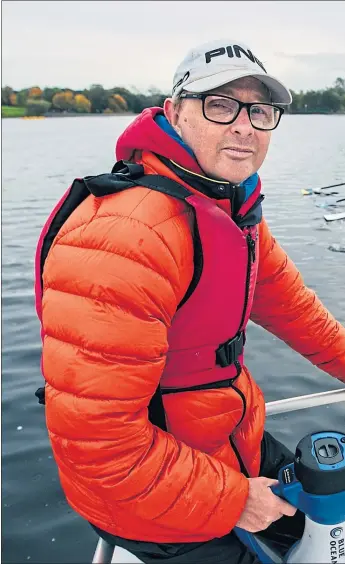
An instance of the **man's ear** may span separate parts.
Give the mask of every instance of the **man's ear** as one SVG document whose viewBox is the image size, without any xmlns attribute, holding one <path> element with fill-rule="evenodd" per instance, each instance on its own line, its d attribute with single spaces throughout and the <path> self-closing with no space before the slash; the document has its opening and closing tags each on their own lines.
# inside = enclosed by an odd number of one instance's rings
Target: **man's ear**
<svg viewBox="0 0 345 564">
<path fill-rule="evenodd" d="M 178 126 L 179 118 L 179 106 L 175 104 L 171 98 L 167 98 L 164 103 L 164 112 L 165 116 L 178 135 L 182 138 L 182 135 L 180 127 Z"/>
<path fill-rule="evenodd" d="M 164 102 L 164 107 L 163 105 L 164 113 L 166 118 L 175 130 L 179 117 L 178 107 L 174 104 L 172 98 L 167 98 Z"/>
</svg>

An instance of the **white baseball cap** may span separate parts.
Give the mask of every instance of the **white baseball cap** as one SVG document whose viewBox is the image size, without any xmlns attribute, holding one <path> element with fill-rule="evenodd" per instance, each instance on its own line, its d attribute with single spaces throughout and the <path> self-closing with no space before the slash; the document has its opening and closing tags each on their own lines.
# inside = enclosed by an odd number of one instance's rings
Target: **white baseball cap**
<svg viewBox="0 0 345 564">
<path fill-rule="evenodd" d="M 190 50 L 175 72 L 173 83 L 172 95 L 174 99 L 184 90 L 194 93 L 206 92 L 224 85 L 237 79 L 245 77 L 255 77 L 267 86 L 271 94 L 272 103 L 291 105 L 292 99 L 290 91 L 278 80 L 267 72 L 260 60 L 255 56 L 248 46 L 242 43 L 227 39 L 219 39 L 196 47 Z"/>
</svg>

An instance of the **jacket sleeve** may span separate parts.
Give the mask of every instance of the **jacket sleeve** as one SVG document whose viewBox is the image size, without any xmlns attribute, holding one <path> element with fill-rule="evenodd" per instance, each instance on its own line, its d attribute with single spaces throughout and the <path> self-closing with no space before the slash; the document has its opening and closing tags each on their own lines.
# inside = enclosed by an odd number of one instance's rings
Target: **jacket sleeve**
<svg viewBox="0 0 345 564">
<path fill-rule="evenodd" d="M 190 447 L 149 423 L 147 406 L 159 382 L 164 368 L 168 347 L 167 332 L 179 302 L 185 294 L 193 273 L 193 246 L 190 214 L 183 213 L 152 227 L 132 217 L 104 215 L 62 236 L 51 250 L 46 263 L 44 275 L 43 321 L 46 334 L 43 353 L 44 374 L 47 382 L 46 397 L 47 425 L 58 466 L 74 476 L 91 491 L 98 492 L 114 516 L 116 507 L 126 507 L 126 511 L 148 521 L 153 520 L 167 529 L 208 535 L 212 538 L 226 534 L 234 527 L 244 507 L 248 494 L 248 480 L 241 474 L 213 457 Z"/>
<path fill-rule="evenodd" d="M 345 329 L 324 306 L 313 291 L 305 286 L 301 274 L 291 260 L 273 237 L 264 219 L 259 228 L 259 253 L 260 257 L 257 283 L 255 291 L 251 319 L 284 341 L 312 363 L 322 370 L 344 382 L 345 382 Z"/>
</svg>

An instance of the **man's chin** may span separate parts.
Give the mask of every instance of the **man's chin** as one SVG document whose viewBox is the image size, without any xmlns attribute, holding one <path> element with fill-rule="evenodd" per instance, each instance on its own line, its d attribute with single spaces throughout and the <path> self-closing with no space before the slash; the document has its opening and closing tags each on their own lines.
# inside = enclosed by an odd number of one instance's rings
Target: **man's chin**
<svg viewBox="0 0 345 564">
<path fill-rule="evenodd" d="M 228 159 L 227 162 L 217 166 L 211 171 L 201 167 L 203 169 L 205 176 L 216 180 L 229 182 L 233 184 L 239 184 L 250 177 L 255 171 L 253 166 L 248 163 L 240 165 L 235 162 L 231 162 L 230 163 Z"/>
<path fill-rule="evenodd" d="M 227 158 L 225 162 L 221 163 L 221 166 L 217 167 L 216 176 L 234 184 L 239 184 L 251 176 L 255 171 L 255 169 L 252 162 L 240 162 Z"/>
<path fill-rule="evenodd" d="M 227 181 L 233 184 L 240 184 L 251 176 L 254 172 L 251 167 L 246 170 L 237 172 L 229 170 L 223 172 L 225 173 L 220 177 Z"/>
</svg>

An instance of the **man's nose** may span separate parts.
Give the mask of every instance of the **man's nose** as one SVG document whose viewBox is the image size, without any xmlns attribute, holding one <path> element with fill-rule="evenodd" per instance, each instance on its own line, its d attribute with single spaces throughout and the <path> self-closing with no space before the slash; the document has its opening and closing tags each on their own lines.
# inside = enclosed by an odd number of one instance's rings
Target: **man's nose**
<svg viewBox="0 0 345 564">
<path fill-rule="evenodd" d="M 247 136 L 253 134 L 254 130 L 251 124 L 247 110 L 244 106 L 240 112 L 236 119 L 230 126 L 233 133 L 239 134 L 243 136 Z"/>
</svg>

